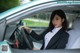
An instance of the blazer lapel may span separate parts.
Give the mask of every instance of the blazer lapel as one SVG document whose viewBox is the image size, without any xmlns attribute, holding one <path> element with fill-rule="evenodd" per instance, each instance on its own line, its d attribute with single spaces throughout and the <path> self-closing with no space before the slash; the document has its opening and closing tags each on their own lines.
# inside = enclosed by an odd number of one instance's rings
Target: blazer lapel
<svg viewBox="0 0 80 53">
<path fill-rule="evenodd" d="M 48 44 L 46 48 L 48 48 L 52 46 L 59 38 L 60 34 L 62 30 L 62 27 L 51 39 Z"/>
</svg>

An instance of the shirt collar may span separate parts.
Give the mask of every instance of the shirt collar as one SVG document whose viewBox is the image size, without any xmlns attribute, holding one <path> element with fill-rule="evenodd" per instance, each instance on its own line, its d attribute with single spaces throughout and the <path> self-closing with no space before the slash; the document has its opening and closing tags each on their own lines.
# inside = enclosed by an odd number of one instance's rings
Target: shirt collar
<svg viewBox="0 0 80 53">
<path fill-rule="evenodd" d="M 59 28 L 55 28 L 51 31 L 54 32 L 55 30 L 59 30 L 63 27 L 57 27 Z"/>
</svg>

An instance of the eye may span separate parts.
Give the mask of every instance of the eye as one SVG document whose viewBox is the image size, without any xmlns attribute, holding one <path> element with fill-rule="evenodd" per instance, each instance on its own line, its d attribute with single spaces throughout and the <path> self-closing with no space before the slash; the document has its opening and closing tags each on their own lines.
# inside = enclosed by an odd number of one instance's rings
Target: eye
<svg viewBox="0 0 80 53">
<path fill-rule="evenodd" d="M 57 18 L 56 16 L 56 20 L 59 20 L 58 16 Z"/>
</svg>

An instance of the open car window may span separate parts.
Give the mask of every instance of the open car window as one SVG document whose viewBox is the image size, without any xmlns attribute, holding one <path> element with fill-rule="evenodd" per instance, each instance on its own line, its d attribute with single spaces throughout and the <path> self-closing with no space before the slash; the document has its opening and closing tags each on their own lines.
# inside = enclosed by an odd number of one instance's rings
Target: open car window
<svg viewBox="0 0 80 53">
<path fill-rule="evenodd" d="M 22 20 L 24 26 L 27 26 L 33 29 L 34 31 L 39 33 L 43 31 L 48 27 L 50 18 L 51 12 L 42 13 L 44 12 L 33 15 L 29 17 L 26 17 L 26 18 Z"/>
</svg>

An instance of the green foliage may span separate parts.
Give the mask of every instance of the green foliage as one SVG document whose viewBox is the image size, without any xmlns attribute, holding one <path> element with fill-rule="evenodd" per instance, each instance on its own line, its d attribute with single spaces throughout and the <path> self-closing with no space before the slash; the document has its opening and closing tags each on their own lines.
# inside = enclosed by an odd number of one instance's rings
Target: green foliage
<svg viewBox="0 0 80 53">
<path fill-rule="evenodd" d="M 26 25 L 26 26 L 31 27 L 47 27 L 49 23 L 43 22 L 37 22 L 29 20 L 23 20 L 22 22 L 24 23 L 25 21 Z"/>
<path fill-rule="evenodd" d="M 0 13 L 12 8 L 17 6 L 20 5 L 20 0 L 0 0 Z"/>
</svg>

